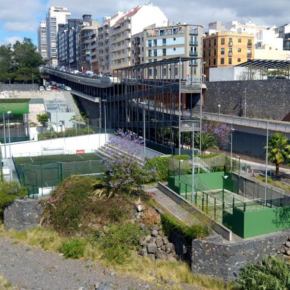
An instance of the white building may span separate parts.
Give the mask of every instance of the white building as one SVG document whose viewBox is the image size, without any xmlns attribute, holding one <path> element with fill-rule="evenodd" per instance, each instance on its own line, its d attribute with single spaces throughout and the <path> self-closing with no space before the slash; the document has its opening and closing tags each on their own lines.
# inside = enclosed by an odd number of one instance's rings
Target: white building
<svg viewBox="0 0 290 290">
<path fill-rule="evenodd" d="M 57 41 L 58 25 L 61 24 L 66 24 L 71 15 L 71 14 L 66 7 L 50 7 L 48 12 L 46 16 L 47 38 L 47 56 L 49 60 L 51 65 L 55 65 L 54 66 L 58 64 L 57 53 Z"/>
<path fill-rule="evenodd" d="M 47 41 L 46 25 L 46 21 L 41 21 L 39 26 L 38 29 L 38 51 L 39 53 L 44 59 L 47 58 Z"/>
<path fill-rule="evenodd" d="M 151 25 L 162 26 L 168 26 L 168 20 L 164 13 L 162 12 L 160 8 L 149 3 L 145 5 L 136 7 L 129 12 L 124 15 L 110 28 L 111 52 L 111 71 L 115 69 L 124 68 L 132 65 L 131 60 L 131 36 L 137 34 L 141 32 L 147 27 Z"/>
</svg>

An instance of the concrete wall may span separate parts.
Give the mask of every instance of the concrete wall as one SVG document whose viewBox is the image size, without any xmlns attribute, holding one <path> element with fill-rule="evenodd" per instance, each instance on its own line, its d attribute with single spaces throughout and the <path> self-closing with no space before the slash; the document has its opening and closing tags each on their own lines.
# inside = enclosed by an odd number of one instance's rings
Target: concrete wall
<svg viewBox="0 0 290 290">
<path fill-rule="evenodd" d="M 245 116 L 245 99 L 247 104 L 246 113 L 247 117 L 254 118 L 281 120 L 290 112 L 290 100 L 289 96 L 290 88 L 290 80 L 284 79 L 286 80 L 270 80 L 248 81 L 209 82 L 206 83 L 207 87 L 205 95 L 205 104 L 204 111 L 209 112 L 218 113 L 218 105 L 220 104 L 220 110 L 221 114 L 225 114 L 237 116 Z"/>
<path fill-rule="evenodd" d="M 75 137 L 61 138 L 49 140 L 39 141 L 29 141 L 25 142 L 11 143 L 11 155 L 15 157 L 26 156 L 35 156 L 45 154 L 48 150 L 50 154 L 56 153 L 54 154 L 71 153 L 76 153 L 76 150 L 84 150 L 88 152 L 95 150 L 102 146 L 111 138 L 111 134 L 104 135 L 106 134 L 93 134 L 91 135 L 79 136 Z M 5 156 L 4 152 L 5 148 L 4 144 L 1 144 L 2 156 Z M 7 144 L 6 149 L 7 158 L 11 157 L 10 156 L 9 151 L 9 147 Z"/>
</svg>

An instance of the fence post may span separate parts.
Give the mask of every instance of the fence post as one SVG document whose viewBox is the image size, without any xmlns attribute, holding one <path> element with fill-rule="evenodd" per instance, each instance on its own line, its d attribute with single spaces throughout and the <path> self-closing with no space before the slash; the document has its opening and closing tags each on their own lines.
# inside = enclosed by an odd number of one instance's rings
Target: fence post
<svg viewBox="0 0 290 290">
<path fill-rule="evenodd" d="M 216 198 L 214 198 L 214 218 L 216 221 L 216 209 L 217 211 L 216 206 Z"/>
</svg>

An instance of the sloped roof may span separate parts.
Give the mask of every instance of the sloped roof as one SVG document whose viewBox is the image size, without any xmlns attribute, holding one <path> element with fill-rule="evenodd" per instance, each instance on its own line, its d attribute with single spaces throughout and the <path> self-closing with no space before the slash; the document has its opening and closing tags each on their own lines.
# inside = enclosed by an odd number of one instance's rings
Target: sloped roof
<svg viewBox="0 0 290 290">
<path fill-rule="evenodd" d="M 131 11 L 123 16 L 115 23 L 114 27 L 118 26 L 118 24 L 119 24 L 126 18 L 132 17 L 134 15 L 141 9 L 141 6 L 139 6 L 135 8 Z"/>
</svg>

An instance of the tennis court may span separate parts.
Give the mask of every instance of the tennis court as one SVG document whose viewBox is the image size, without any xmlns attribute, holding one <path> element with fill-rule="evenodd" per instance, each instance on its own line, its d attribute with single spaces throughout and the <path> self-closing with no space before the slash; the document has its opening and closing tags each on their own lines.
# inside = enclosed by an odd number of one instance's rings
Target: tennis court
<svg viewBox="0 0 290 290">
<path fill-rule="evenodd" d="M 39 191 L 39 188 L 46 188 L 55 186 L 68 177 L 74 175 L 96 175 L 104 173 L 104 166 L 101 161 L 101 156 L 97 153 L 85 153 L 83 154 L 51 155 L 32 156 L 13 158 L 15 166 L 20 182 L 27 187 L 28 191 L 33 194 Z"/>
</svg>

